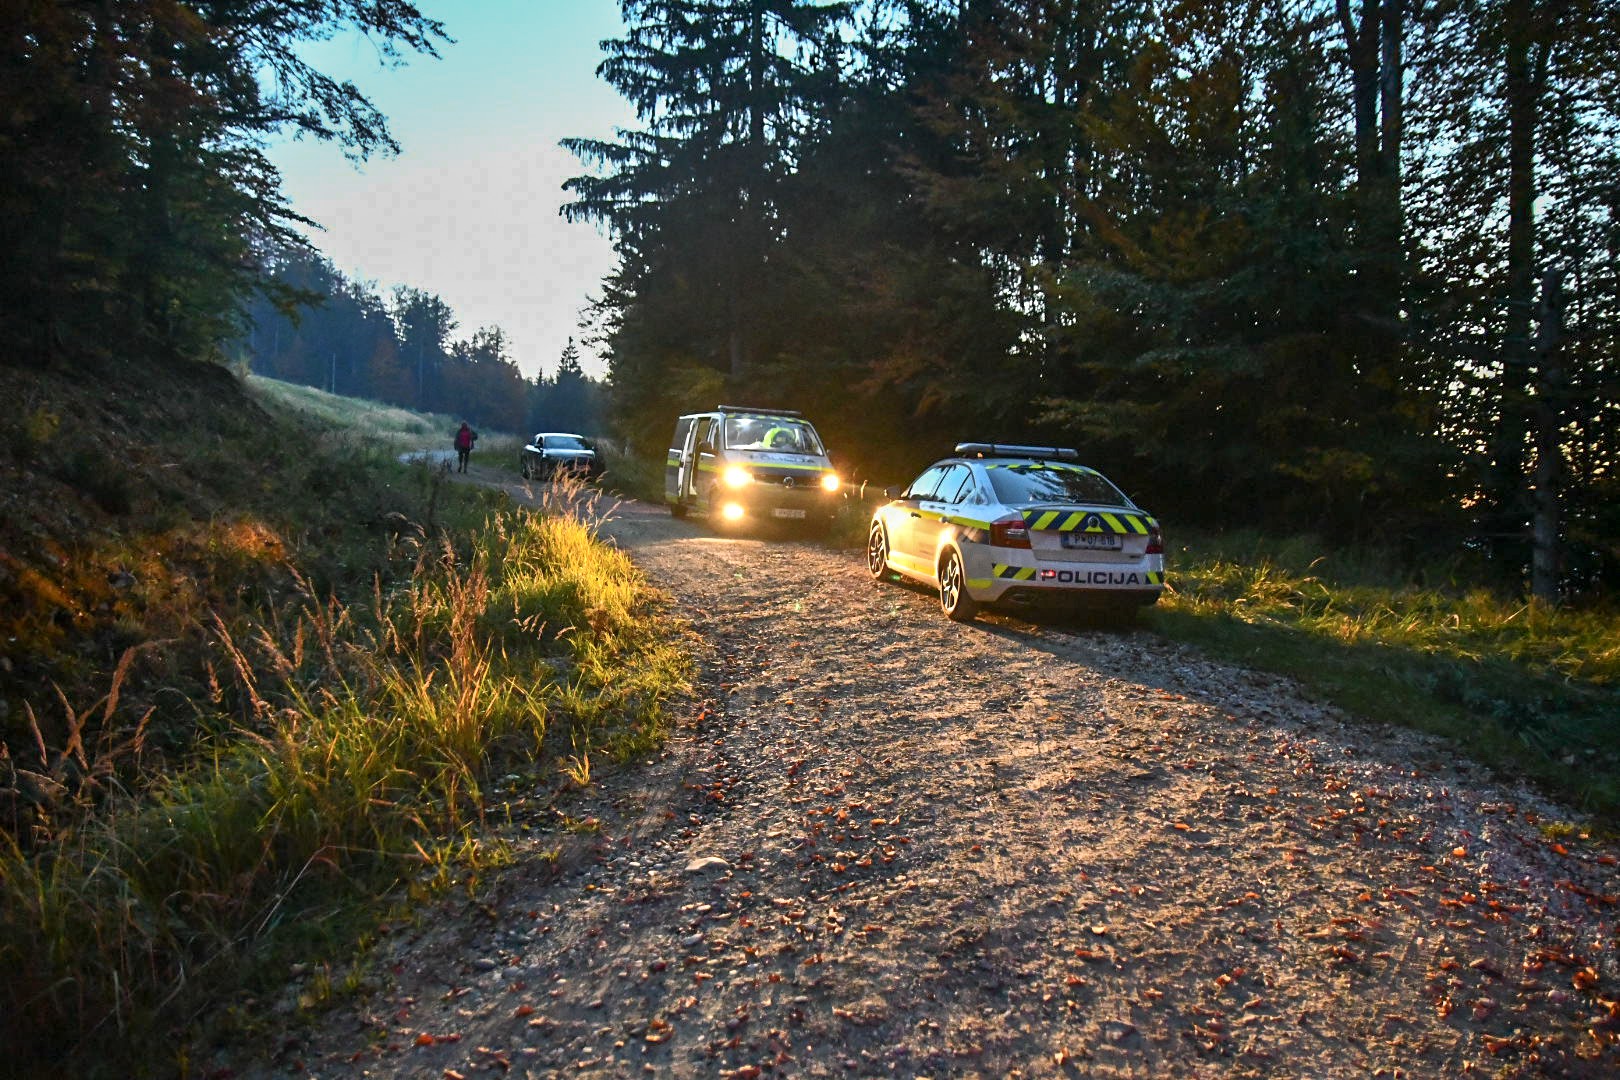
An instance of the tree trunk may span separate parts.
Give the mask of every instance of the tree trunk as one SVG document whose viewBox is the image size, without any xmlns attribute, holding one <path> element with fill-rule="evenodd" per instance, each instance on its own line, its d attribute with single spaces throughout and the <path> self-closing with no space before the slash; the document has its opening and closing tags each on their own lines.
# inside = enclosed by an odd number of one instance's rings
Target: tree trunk
<svg viewBox="0 0 1620 1080">
<path fill-rule="evenodd" d="M 1356 213 L 1363 282 L 1359 314 L 1377 336 L 1369 360 L 1375 367 L 1390 363 L 1398 335 L 1403 279 L 1403 218 L 1400 187 L 1400 156 L 1404 125 L 1402 51 L 1404 28 L 1404 0 L 1361 0 L 1359 18 L 1352 9 L 1352 0 L 1335 0 L 1351 74 L 1356 170 Z"/>
<path fill-rule="evenodd" d="M 1567 383 L 1562 351 L 1564 306 L 1563 271 L 1550 269 L 1543 278 L 1535 351 L 1536 363 L 1535 396 L 1530 409 L 1535 431 L 1536 461 L 1533 479 L 1532 552 L 1532 597 L 1550 604 L 1558 603 L 1563 565 L 1560 514 L 1560 499 L 1563 477 L 1561 435 L 1564 396 Z"/>
<path fill-rule="evenodd" d="M 1381 298 L 1385 309 L 1378 313 L 1394 325 L 1399 323 L 1405 277 L 1404 242 L 1404 217 L 1401 194 L 1402 167 L 1401 153 L 1404 130 L 1404 70 L 1403 66 L 1404 0 L 1382 0 L 1380 85 L 1381 139 L 1377 177 L 1378 187 L 1376 212 L 1379 217 L 1378 242 L 1382 264 Z"/>
<path fill-rule="evenodd" d="M 1499 417 L 1492 448 L 1496 505 L 1502 517 L 1501 525 L 1512 532 L 1524 529 L 1525 501 L 1525 466 L 1531 362 L 1531 323 L 1534 316 L 1534 234 L 1536 89 L 1534 85 L 1531 47 L 1534 0 L 1508 0 L 1506 15 L 1505 89 L 1508 125 L 1508 219 L 1505 318 L 1501 358 L 1502 367 Z"/>
<path fill-rule="evenodd" d="M 1379 142 L 1378 111 L 1380 86 L 1379 63 L 1380 0 L 1362 0 L 1359 26 L 1352 9 L 1352 0 L 1335 0 L 1335 8 L 1342 29 L 1351 76 L 1355 156 L 1358 179 L 1364 185 L 1376 166 Z"/>
</svg>

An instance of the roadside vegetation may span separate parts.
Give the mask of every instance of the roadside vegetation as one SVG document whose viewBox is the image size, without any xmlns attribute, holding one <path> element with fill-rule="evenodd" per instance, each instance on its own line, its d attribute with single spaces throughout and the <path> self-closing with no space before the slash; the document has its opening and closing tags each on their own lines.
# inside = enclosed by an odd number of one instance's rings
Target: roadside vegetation
<svg viewBox="0 0 1620 1080">
<path fill-rule="evenodd" d="M 448 449 L 459 419 L 446 414 L 416 412 L 405 408 L 357 398 L 334 395 L 312 387 L 248 373 L 244 382 L 256 396 L 305 421 L 314 428 L 363 440 L 370 446 L 404 452 L 427 448 Z"/>
<path fill-rule="evenodd" d="M 3 575 L 15 635 L 3 669 L 5 741 L 0 747 L 0 963 L 11 973 L 0 995 L 9 1071 L 17 1075 L 164 1075 L 187 1069 L 198 1018 L 212 1007 L 276 994 L 293 962 L 321 972 L 322 994 L 359 981 L 365 945 L 390 907 L 453 885 L 475 889 L 483 870 L 504 857 L 490 824 L 504 820 L 509 795 L 545 802 L 588 783 L 594 771 L 645 753 L 661 740 L 668 701 L 688 684 L 687 660 L 638 572 L 560 497 L 538 512 L 396 457 L 421 426 L 447 444 L 443 423 L 260 384 L 256 404 L 218 369 L 197 368 L 108 404 L 41 377 L 25 415 L 57 418 L 27 459 L 7 462 L 7 499 L 47 493 L 22 530 L 11 526 Z M 101 475 L 99 467 L 53 476 L 50 461 L 91 452 L 130 488 L 112 512 L 70 480 Z M 196 380 L 184 432 L 164 428 L 167 404 Z M 70 603 L 79 621 L 34 618 L 51 599 Z M 123 410 L 118 425 L 96 424 L 111 409 Z"/>
<path fill-rule="evenodd" d="M 598 443 L 598 452 L 604 463 L 603 486 L 620 494 L 656 505 L 662 505 L 664 500 L 665 469 L 663 460 L 650 460 Z"/>
<path fill-rule="evenodd" d="M 1465 559 L 1415 572 L 1393 553 L 1367 549 L 1333 549 L 1315 537 L 1274 538 L 1250 532 L 1186 537 L 1169 556 L 1171 589 L 1148 619 L 1156 630 L 1228 660 L 1293 676 L 1316 693 L 1366 719 L 1426 731 L 1449 739 L 1462 754 L 1522 779 L 1613 826 L 1620 821 L 1620 614 L 1611 606 L 1558 608 L 1492 591 Z"/>
</svg>

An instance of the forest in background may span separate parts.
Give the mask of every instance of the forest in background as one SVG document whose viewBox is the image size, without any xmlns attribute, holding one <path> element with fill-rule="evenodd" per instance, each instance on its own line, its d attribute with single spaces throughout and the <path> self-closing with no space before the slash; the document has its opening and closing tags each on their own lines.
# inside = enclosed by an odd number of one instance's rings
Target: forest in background
<svg viewBox="0 0 1620 1080">
<path fill-rule="evenodd" d="M 386 65 L 414 55 L 433 57 L 449 38 L 444 25 L 402 0 L 23 0 L 0 10 L 0 212 L 8 242 L 0 247 L 0 331 L 8 345 L 3 362 L 117 369 L 211 357 L 283 379 L 418 409 L 462 415 L 482 426 L 519 433 L 554 427 L 595 433 L 600 427 L 601 387 L 580 370 L 578 354 L 565 351 L 553 376 L 525 380 L 512 362 L 502 330 L 490 326 L 456 341 L 454 312 L 438 297 L 406 286 L 383 300 L 372 286 L 345 278 L 307 244 L 310 222 L 286 202 L 264 148 L 269 138 L 293 136 L 326 140 L 357 161 L 398 152 L 385 119 L 355 85 L 318 71 L 303 58 L 302 45 L 346 32 L 366 36 Z"/>
<path fill-rule="evenodd" d="M 1214 528 L 1249 527 L 1396 546 L 1419 565 L 1432 551 L 1481 553 L 1500 584 L 1556 601 L 1600 595 L 1620 573 L 1616 322 L 1620 239 L 1620 6 L 1599 0 L 1191 0 L 1151 5 L 1125 0 L 622 0 L 626 35 L 608 43 L 600 74 L 636 106 L 640 124 L 610 140 L 568 140 L 585 164 L 565 213 L 610 229 L 620 256 L 594 317 L 609 352 L 608 396 L 616 432 L 645 454 L 660 453 L 675 414 L 728 399 L 800 408 L 815 419 L 851 476 L 893 483 L 961 437 L 1071 443 L 1168 521 Z M 405 289 L 384 301 L 300 249 L 306 222 L 285 201 L 263 146 L 289 133 L 330 141 L 356 159 L 396 150 L 384 119 L 356 87 L 309 67 L 300 44 L 359 31 L 391 62 L 436 53 L 449 32 L 405 0 L 29 0 L 0 7 L 1 293 L 6 362 L 125 369 L 267 347 L 266 373 L 440 410 L 534 412 L 493 328 L 458 342 L 441 301 Z M 329 297 L 292 330 L 249 302 L 261 292 L 284 310 L 312 292 Z"/>
<path fill-rule="evenodd" d="M 894 481 L 963 438 L 1072 444 L 1168 520 L 1219 528 L 1245 526 L 1392 545 L 1414 557 L 1473 547 L 1506 583 L 1553 600 L 1612 587 L 1620 554 L 1616 332 L 1619 236 L 1620 6 L 1595 0 L 1194 0 L 1149 5 L 1130 0 L 623 0 L 626 36 L 609 42 L 599 73 L 637 107 L 641 125 L 612 140 L 569 140 L 590 171 L 572 180 L 571 217 L 608 225 L 620 256 L 598 312 L 609 339 L 611 402 L 621 433 L 646 454 L 658 453 L 675 414 L 725 398 L 804 409 L 855 473 Z"/>
<path fill-rule="evenodd" d="M 476 329 L 469 338 L 456 338 L 458 324 L 451 306 L 435 294 L 399 285 L 385 298 L 373 284 L 348 278 L 316 252 L 303 248 L 286 248 L 264 262 L 263 270 L 272 287 L 253 296 L 246 311 L 247 330 L 226 352 L 244 359 L 252 372 L 352 397 L 467 418 L 475 427 L 525 434 L 546 430 L 598 435 L 605 432 L 605 386 L 584 373 L 578 347 L 570 338 L 551 373 L 526 379 L 512 358 L 505 333 L 497 326 Z M 302 301 L 296 308 L 277 298 L 289 296 Z"/>
</svg>

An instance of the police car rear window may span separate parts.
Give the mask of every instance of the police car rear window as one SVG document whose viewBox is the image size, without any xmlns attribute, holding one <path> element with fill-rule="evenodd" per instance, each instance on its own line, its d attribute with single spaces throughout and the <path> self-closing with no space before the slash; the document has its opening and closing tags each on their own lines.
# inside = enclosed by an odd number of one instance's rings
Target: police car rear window
<svg viewBox="0 0 1620 1080">
<path fill-rule="evenodd" d="M 987 466 L 986 473 L 999 501 L 1010 504 L 1030 502 L 1047 503 L 1077 503 L 1091 505 L 1128 507 L 1133 505 L 1115 486 L 1100 474 L 1090 470 L 1068 466 L 1032 462 L 1015 464 Z"/>
</svg>

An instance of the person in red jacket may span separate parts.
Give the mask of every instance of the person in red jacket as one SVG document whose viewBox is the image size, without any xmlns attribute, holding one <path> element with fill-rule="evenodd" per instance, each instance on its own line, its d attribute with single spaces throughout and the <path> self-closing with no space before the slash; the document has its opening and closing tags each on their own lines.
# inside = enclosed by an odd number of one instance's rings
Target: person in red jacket
<svg viewBox="0 0 1620 1080">
<path fill-rule="evenodd" d="M 458 459 L 458 472 L 466 474 L 471 451 L 478 437 L 477 433 L 464 421 L 454 436 L 454 445 Z"/>
</svg>

